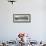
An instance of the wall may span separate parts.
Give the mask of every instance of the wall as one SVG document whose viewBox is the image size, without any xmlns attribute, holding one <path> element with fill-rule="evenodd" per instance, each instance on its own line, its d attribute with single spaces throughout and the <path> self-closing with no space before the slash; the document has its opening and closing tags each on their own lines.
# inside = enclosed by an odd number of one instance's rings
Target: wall
<svg viewBox="0 0 46 46">
<path fill-rule="evenodd" d="M 17 0 L 13 5 L 9 2 L 6 0 L 0 0 L 0 40 L 8 40 L 15 39 L 17 36 L 18 32 L 26 32 L 30 34 L 31 34 L 31 38 L 37 40 L 38 41 L 42 40 L 46 40 L 46 35 L 45 37 L 46 33 L 46 12 L 45 14 L 46 10 L 45 8 L 46 6 L 45 2 L 46 2 L 45 0 Z M 27 13 L 31 14 L 31 23 L 13 23 L 13 13 L 14 13 L 18 14 L 16 13 L 20 14 L 24 13 L 22 14 Z"/>
</svg>

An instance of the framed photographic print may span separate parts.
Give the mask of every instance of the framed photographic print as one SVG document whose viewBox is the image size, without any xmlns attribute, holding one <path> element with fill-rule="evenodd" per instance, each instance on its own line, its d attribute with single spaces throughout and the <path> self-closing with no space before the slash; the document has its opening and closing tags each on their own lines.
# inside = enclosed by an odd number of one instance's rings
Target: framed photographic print
<svg viewBox="0 0 46 46">
<path fill-rule="evenodd" d="M 13 14 L 13 22 L 16 23 L 27 23 L 31 22 L 31 14 Z"/>
</svg>

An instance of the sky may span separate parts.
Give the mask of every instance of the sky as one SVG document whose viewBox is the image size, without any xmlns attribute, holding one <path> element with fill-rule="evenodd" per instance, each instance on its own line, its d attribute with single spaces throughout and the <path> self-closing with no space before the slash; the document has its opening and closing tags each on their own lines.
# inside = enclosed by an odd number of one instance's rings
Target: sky
<svg viewBox="0 0 46 46">
<path fill-rule="evenodd" d="M 18 34 L 20 33 L 18 32 L 23 32 L 27 33 L 31 35 L 30 37 L 34 40 L 40 41 L 43 40 L 43 41 L 46 40 L 46 0 L 16 0 L 16 1 L 13 5 L 9 2 L 7 1 L 9 0 L 0 0 L 0 41 L 5 40 L 5 41 L 8 40 L 15 40 L 16 39 Z M 13 14 L 31 14 L 31 23 L 14 23 L 13 20 Z"/>
</svg>

